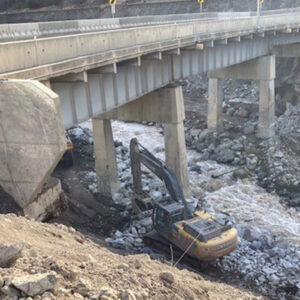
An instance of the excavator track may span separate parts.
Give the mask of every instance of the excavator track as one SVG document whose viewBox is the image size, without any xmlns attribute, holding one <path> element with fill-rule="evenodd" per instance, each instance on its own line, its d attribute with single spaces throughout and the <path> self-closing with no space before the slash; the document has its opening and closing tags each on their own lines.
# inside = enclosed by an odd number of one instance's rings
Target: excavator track
<svg viewBox="0 0 300 300">
<path fill-rule="evenodd" d="M 154 250 L 168 257 L 173 265 L 180 259 L 184 252 L 174 244 L 165 239 L 161 236 L 154 230 L 151 231 L 143 236 L 143 241 L 145 245 Z M 215 266 L 216 260 L 207 262 L 208 261 L 200 261 L 194 258 L 187 254 L 185 254 L 179 262 L 182 266 L 183 263 L 194 270 L 200 271 L 205 269 L 205 271 L 212 271 L 212 269 Z"/>
</svg>

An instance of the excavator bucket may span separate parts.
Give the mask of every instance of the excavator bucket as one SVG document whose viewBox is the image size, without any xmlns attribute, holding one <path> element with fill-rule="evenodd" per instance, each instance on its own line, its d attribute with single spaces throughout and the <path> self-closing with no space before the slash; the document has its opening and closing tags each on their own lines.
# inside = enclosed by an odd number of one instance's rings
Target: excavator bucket
<svg viewBox="0 0 300 300">
<path fill-rule="evenodd" d="M 135 193 L 134 197 L 132 199 L 132 207 L 133 211 L 135 214 L 139 214 L 145 211 L 153 209 L 153 201 L 152 199 L 147 193 L 143 192 L 141 194 Z"/>
</svg>

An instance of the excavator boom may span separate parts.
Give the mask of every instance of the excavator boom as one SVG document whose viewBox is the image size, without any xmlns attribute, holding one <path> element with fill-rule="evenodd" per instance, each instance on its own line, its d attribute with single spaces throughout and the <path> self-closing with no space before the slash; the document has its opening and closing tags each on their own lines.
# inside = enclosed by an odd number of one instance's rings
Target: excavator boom
<svg viewBox="0 0 300 300">
<path fill-rule="evenodd" d="M 141 164 L 143 164 L 151 171 L 163 181 L 170 196 L 173 202 L 183 204 L 185 217 L 190 217 L 192 214 L 188 206 L 177 178 L 174 172 L 166 166 L 164 162 L 163 162 L 157 158 L 145 148 L 139 144 L 136 138 L 133 138 L 130 143 L 130 147 L 131 167 L 135 192 L 142 195 L 142 185 L 141 168 Z"/>
</svg>

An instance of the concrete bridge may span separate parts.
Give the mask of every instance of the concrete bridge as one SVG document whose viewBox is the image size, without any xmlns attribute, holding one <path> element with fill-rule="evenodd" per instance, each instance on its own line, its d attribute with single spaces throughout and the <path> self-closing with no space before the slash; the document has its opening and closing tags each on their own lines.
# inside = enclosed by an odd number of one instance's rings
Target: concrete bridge
<svg viewBox="0 0 300 300">
<path fill-rule="evenodd" d="M 119 185 L 110 119 L 164 122 L 165 132 L 166 162 L 175 171 L 183 187 L 185 194 L 189 194 L 183 123 L 184 119 L 183 90 L 173 82 L 191 75 L 209 72 L 208 128 L 212 130 L 222 130 L 222 79 L 227 78 L 251 79 L 260 81 L 260 100 L 258 134 L 262 139 L 273 136 L 275 60 L 276 56 L 285 57 L 300 57 L 300 8 L 291 10 L 267 11 L 258 19 L 253 13 L 192 14 L 134 18 L 0 25 L 0 79 L 0 130 L 0 183 L 6 191 L 12 195 L 21 207 L 25 208 L 32 203 L 65 149 L 62 130 L 93 117 L 96 168 L 100 194 L 111 195 L 117 191 Z"/>
</svg>

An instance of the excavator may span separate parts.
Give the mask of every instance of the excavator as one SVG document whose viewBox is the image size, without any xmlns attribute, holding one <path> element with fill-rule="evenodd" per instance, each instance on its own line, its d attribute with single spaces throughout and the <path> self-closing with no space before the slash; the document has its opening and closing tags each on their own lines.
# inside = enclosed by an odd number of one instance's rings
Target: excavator
<svg viewBox="0 0 300 300">
<path fill-rule="evenodd" d="M 194 259 L 201 262 L 210 262 L 229 254 L 237 248 L 237 230 L 233 228 L 228 218 L 215 218 L 210 214 L 203 210 L 195 210 L 186 200 L 175 173 L 165 165 L 165 163 L 157 158 L 138 142 L 137 138 L 133 138 L 130 143 L 130 147 L 131 169 L 133 178 L 134 196 L 132 203 L 134 212 L 138 213 L 147 210 L 152 209 L 152 213 L 153 231 L 144 235 L 143 239 L 146 244 L 152 244 L 154 243 L 160 247 L 173 245 Z M 158 200 L 153 199 L 143 190 L 142 183 L 142 164 L 164 182 L 168 195 Z"/>
</svg>

